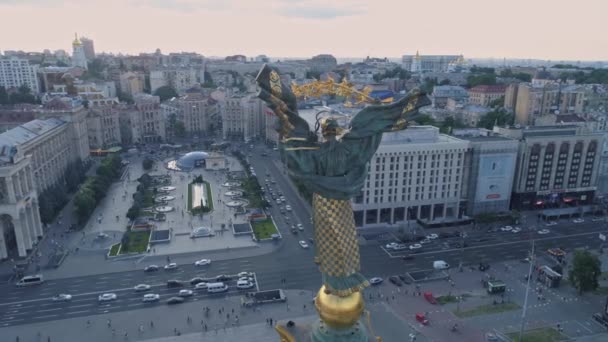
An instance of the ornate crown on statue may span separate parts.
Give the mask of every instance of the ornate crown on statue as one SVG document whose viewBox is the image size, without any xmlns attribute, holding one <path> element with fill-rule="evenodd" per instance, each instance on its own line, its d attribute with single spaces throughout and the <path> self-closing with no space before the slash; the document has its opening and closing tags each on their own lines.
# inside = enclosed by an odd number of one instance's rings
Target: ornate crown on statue
<svg viewBox="0 0 608 342">
<path fill-rule="evenodd" d="M 316 80 L 307 84 L 299 85 L 292 83 L 291 87 L 292 91 L 296 97 L 301 98 L 321 97 L 323 95 L 333 95 L 345 98 L 346 102 L 345 105 L 348 106 L 356 105 L 364 103 L 376 104 L 381 103 L 377 100 L 370 96 L 371 88 L 365 87 L 360 91 L 354 88 L 355 86 L 344 78 L 340 83 L 336 82 L 333 78 L 329 77 L 325 81 L 321 80 Z"/>
</svg>

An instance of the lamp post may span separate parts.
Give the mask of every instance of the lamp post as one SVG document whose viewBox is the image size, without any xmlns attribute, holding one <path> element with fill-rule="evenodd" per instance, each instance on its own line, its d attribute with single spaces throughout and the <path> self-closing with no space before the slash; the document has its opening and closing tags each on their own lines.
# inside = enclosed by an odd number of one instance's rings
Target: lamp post
<svg viewBox="0 0 608 342">
<path fill-rule="evenodd" d="M 533 267 L 535 261 L 534 252 L 535 245 L 534 244 L 534 240 L 532 240 L 532 246 L 531 250 L 530 261 L 529 272 L 528 272 L 526 288 L 524 301 L 521 320 L 519 336 L 519 342 L 523 342 L 523 335 L 524 329 L 527 310 L 527 306 L 530 284 Z"/>
</svg>

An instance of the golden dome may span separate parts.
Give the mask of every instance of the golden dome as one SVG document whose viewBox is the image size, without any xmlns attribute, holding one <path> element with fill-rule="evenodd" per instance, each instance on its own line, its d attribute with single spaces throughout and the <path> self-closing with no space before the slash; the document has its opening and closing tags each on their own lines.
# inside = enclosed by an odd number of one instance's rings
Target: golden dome
<svg viewBox="0 0 608 342">
<path fill-rule="evenodd" d="M 361 292 L 355 292 L 346 297 L 341 297 L 334 295 L 325 293 L 325 286 L 322 286 L 317 295 L 315 301 L 315 305 L 323 322 L 324 322 L 329 326 L 337 329 L 350 327 L 359 320 L 363 312 L 364 304 Z"/>
<path fill-rule="evenodd" d="M 82 45 L 81 41 L 78 38 L 76 32 L 75 34 L 75 38 L 72 44 L 74 45 L 72 46 L 78 46 Z"/>
</svg>

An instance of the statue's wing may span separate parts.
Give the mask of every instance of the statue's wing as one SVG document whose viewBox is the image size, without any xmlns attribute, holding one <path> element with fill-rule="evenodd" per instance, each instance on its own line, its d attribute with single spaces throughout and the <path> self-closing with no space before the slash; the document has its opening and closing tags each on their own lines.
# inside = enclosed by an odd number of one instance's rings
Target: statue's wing
<svg viewBox="0 0 608 342">
<path fill-rule="evenodd" d="M 406 129 L 408 122 L 414 121 L 418 115 L 418 109 L 431 103 L 426 94 L 416 90 L 414 90 L 400 100 L 391 104 L 385 105 L 371 105 L 358 112 L 351 121 L 349 132 L 344 135 L 343 139 L 353 139 L 370 136 L 379 133 Z"/>
<path fill-rule="evenodd" d="M 258 97 L 263 100 L 279 119 L 279 132 L 283 138 L 302 139 L 308 140 L 315 134 L 310 131 L 308 123 L 298 115 L 296 97 L 293 93 L 290 86 L 282 83 L 278 70 L 265 64 L 257 75 L 256 80 L 260 89 Z"/>
</svg>

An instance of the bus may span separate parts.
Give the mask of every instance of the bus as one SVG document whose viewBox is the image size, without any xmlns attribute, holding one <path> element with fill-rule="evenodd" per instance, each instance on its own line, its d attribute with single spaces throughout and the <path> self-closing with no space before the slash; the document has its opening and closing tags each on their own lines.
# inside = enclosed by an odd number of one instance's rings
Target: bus
<svg viewBox="0 0 608 342">
<path fill-rule="evenodd" d="M 16 286 L 25 286 L 42 284 L 44 281 L 43 275 L 39 274 L 35 275 L 27 276 L 24 277 L 16 283 Z"/>
</svg>

